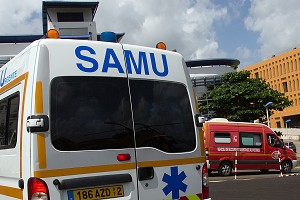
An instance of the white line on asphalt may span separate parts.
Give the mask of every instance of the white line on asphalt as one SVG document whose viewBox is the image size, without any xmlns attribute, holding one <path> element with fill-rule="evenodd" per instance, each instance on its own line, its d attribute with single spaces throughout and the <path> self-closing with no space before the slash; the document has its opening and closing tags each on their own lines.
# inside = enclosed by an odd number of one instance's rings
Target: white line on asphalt
<svg viewBox="0 0 300 200">
<path fill-rule="evenodd" d="M 215 180 L 213 181 L 208 181 L 214 183 L 222 182 L 226 182 L 228 180 Z"/>
</svg>

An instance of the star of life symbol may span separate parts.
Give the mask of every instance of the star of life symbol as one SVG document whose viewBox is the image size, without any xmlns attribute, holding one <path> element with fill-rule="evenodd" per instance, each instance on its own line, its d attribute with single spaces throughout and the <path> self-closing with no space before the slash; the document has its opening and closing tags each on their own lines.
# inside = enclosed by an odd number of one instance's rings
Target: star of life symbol
<svg viewBox="0 0 300 200">
<path fill-rule="evenodd" d="M 172 192 L 172 199 L 179 199 L 179 191 L 185 192 L 187 188 L 187 186 L 184 182 L 183 184 L 183 180 L 187 177 L 184 171 L 182 171 L 179 175 L 178 172 L 178 168 L 177 166 L 175 167 L 171 167 L 171 175 L 164 173 L 163 179 L 161 180 L 167 184 L 163 189 L 163 191 L 166 196 L 171 192 Z"/>
</svg>

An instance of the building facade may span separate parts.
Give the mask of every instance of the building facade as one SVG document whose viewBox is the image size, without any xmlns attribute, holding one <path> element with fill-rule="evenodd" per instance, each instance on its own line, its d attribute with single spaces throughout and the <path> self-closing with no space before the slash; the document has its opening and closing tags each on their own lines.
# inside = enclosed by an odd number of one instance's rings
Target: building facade
<svg viewBox="0 0 300 200">
<path fill-rule="evenodd" d="M 269 59 L 263 61 L 247 67 L 243 68 L 243 70 L 247 70 L 251 72 L 251 78 L 261 78 L 265 80 L 269 84 L 271 88 L 285 94 L 288 99 L 293 102 L 293 105 L 286 108 L 282 111 L 275 111 L 270 117 L 270 128 L 280 128 L 289 127 L 300 128 L 300 48 L 296 48 L 280 55 L 274 55 Z"/>
<path fill-rule="evenodd" d="M 235 66 L 237 67 L 240 63 L 240 61 L 236 59 L 224 59 L 226 58 L 220 59 L 216 58 L 214 59 L 208 59 L 188 61 L 186 62 L 191 79 L 193 87 L 197 97 L 198 104 L 209 104 L 211 100 L 207 97 L 211 90 L 212 90 L 217 86 L 222 84 L 221 79 L 222 76 L 227 73 L 236 71 Z M 210 118 L 213 111 L 200 111 L 202 116 Z"/>
</svg>

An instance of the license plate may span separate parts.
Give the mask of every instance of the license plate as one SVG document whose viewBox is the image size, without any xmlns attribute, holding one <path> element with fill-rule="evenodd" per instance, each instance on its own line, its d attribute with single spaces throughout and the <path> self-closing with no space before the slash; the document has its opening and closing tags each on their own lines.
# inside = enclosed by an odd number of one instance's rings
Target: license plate
<svg viewBox="0 0 300 200">
<path fill-rule="evenodd" d="M 122 185 L 118 185 L 114 186 L 111 186 L 95 188 L 84 189 L 68 191 L 68 199 L 71 200 L 91 200 L 106 199 L 110 198 L 123 197 L 124 195 L 124 190 Z"/>
</svg>

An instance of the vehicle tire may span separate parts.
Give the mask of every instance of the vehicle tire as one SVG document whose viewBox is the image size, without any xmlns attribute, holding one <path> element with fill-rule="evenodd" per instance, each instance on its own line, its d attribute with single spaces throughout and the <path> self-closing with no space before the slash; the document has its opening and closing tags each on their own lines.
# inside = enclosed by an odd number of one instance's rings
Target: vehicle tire
<svg viewBox="0 0 300 200">
<path fill-rule="evenodd" d="M 286 160 L 281 163 L 282 171 L 284 174 L 290 173 L 292 169 L 292 165 L 290 161 Z"/>
<path fill-rule="evenodd" d="M 260 169 L 261 173 L 265 174 L 269 172 L 269 169 Z"/>
<path fill-rule="evenodd" d="M 222 162 L 219 167 L 218 171 L 219 175 L 224 176 L 229 176 L 232 172 L 232 167 L 231 163 L 227 162 Z"/>
</svg>

